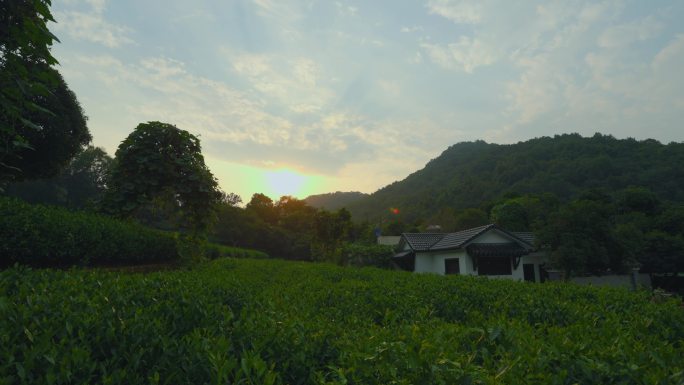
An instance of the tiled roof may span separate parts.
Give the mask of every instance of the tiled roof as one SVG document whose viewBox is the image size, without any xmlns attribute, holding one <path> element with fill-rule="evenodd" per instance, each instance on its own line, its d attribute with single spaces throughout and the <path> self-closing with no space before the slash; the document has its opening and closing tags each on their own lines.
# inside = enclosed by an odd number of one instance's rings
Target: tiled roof
<svg viewBox="0 0 684 385">
<path fill-rule="evenodd" d="M 409 245 L 414 251 L 425 251 L 430 250 L 431 246 L 439 241 L 448 234 L 442 233 L 404 233 L 402 235 Z"/>
<path fill-rule="evenodd" d="M 535 239 L 535 235 L 531 232 L 509 232 L 514 235 L 518 238 L 531 245 L 534 245 Z"/>
<path fill-rule="evenodd" d="M 440 250 L 460 248 L 462 245 L 478 235 L 486 231 L 495 226 L 496 225 L 491 224 L 448 234 L 430 248 L 432 250 Z"/>
<path fill-rule="evenodd" d="M 534 243 L 534 237 L 532 233 L 528 232 L 509 232 L 500 228 L 494 224 L 487 225 L 473 228 L 453 233 L 406 233 L 402 234 L 403 239 L 408 243 L 412 250 L 417 251 L 428 251 L 458 249 L 462 247 L 471 240 L 490 229 L 494 228 L 516 239 L 532 246 Z"/>
</svg>

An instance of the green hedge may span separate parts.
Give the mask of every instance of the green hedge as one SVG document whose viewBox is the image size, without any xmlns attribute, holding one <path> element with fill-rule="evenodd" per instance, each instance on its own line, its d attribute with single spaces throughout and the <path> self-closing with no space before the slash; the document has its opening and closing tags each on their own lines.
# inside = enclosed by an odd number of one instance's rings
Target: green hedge
<svg viewBox="0 0 684 385">
<path fill-rule="evenodd" d="M 135 223 L 117 220 L 104 216 L 82 212 L 72 212 L 62 208 L 38 205 L 32 205 L 16 199 L 0 197 L 0 266 L 6 266 L 18 263 L 36 266 L 55 266 L 148 263 L 172 260 L 178 258 L 177 243 L 173 234 L 151 229 Z"/>
<path fill-rule="evenodd" d="M 261 251 L 227 246 L 214 243 L 208 243 L 205 248 L 205 256 L 210 259 L 225 258 L 249 258 L 262 259 L 271 258 L 268 254 Z"/>
<path fill-rule="evenodd" d="M 393 246 L 381 245 L 371 245 L 350 243 L 342 246 L 340 251 L 343 265 L 358 266 L 358 267 L 369 266 L 385 268 L 389 268 L 391 265 L 391 259 L 394 254 Z"/>
</svg>

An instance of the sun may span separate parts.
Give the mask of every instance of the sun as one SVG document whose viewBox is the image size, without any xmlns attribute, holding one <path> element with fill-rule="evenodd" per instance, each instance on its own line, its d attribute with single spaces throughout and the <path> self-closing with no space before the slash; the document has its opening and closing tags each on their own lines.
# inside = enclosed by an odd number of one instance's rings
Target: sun
<svg viewBox="0 0 684 385">
<path fill-rule="evenodd" d="M 289 169 L 281 169 L 277 170 L 264 172 L 269 195 L 278 197 L 286 195 L 294 196 L 298 196 L 303 193 L 304 188 L 307 181 L 307 177 Z"/>
</svg>

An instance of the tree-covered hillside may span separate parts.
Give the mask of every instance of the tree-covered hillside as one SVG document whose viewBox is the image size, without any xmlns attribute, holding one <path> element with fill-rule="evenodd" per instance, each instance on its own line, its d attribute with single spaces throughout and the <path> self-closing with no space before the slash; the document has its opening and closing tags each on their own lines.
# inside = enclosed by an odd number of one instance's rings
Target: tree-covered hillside
<svg viewBox="0 0 684 385">
<path fill-rule="evenodd" d="M 446 207 L 458 210 L 467 208 L 482 207 L 509 194 L 552 193 L 562 199 L 570 199 L 589 189 L 600 189 L 610 192 L 633 186 L 647 187 L 662 199 L 679 202 L 684 201 L 684 143 L 663 144 L 655 140 L 618 139 L 599 134 L 586 138 L 575 133 L 551 137 L 544 137 L 509 145 L 490 144 L 483 141 L 457 143 L 449 148 L 423 168 L 401 181 L 395 182 L 348 206 L 356 219 L 380 220 L 394 215 L 388 208 L 398 208 L 404 221 L 408 222 L 434 215 Z"/>
<path fill-rule="evenodd" d="M 343 208 L 368 196 L 368 194 L 357 192 L 342 192 L 338 191 L 333 193 L 320 194 L 308 196 L 304 200 L 309 206 L 329 210 L 337 210 Z"/>
</svg>

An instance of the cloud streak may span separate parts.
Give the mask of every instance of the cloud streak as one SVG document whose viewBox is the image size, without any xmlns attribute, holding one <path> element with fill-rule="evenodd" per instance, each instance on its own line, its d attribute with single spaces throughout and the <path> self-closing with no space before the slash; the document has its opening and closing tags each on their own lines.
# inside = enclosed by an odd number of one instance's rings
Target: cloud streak
<svg viewBox="0 0 684 385">
<path fill-rule="evenodd" d="M 58 11 L 54 13 L 57 24 L 53 27 L 57 33 L 65 33 L 72 38 L 79 40 L 87 41 L 105 46 L 109 48 L 116 48 L 128 44 L 132 44 L 135 42 L 129 37 L 132 33 L 132 29 L 125 26 L 111 23 L 105 20 L 105 14 L 106 4 L 105 0 L 84 0 L 83 4 L 89 6 L 89 11 Z"/>
</svg>

